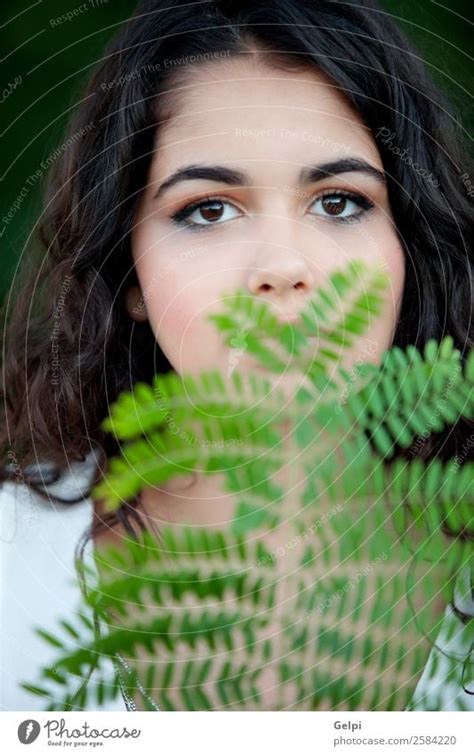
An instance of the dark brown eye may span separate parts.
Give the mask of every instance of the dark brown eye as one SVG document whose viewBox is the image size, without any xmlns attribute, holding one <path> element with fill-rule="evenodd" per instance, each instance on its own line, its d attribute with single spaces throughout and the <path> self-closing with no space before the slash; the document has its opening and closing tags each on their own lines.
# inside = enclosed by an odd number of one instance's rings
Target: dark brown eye
<svg viewBox="0 0 474 755">
<path fill-rule="evenodd" d="M 327 214 L 334 216 L 341 214 L 344 210 L 346 208 L 347 198 L 343 196 L 327 196 L 322 199 L 322 204 L 324 209 Z"/>
<path fill-rule="evenodd" d="M 374 204 L 360 194 L 348 194 L 336 191 L 335 192 L 321 196 L 313 202 L 314 214 L 318 215 L 327 219 L 333 219 L 339 222 L 353 222 L 359 220 L 363 214 L 373 208 Z"/>
<path fill-rule="evenodd" d="M 212 200 L 202 205 L 199 209 L 202 218 L 207 221 L 212 221 L 220 218 L 223 210 L 223 202 L 216 200 Z"/>
<path fill-rule="evenodd" d="M 228 220 L 231 220 L 239 215 L 237 208 L 232 203 L 216 198 L 212 198 L 197 202 L 186 206 L 170 217 L 176 224 L 196 228 L 205 228 L 214 225 L 221 225 Z"/>
</svg>

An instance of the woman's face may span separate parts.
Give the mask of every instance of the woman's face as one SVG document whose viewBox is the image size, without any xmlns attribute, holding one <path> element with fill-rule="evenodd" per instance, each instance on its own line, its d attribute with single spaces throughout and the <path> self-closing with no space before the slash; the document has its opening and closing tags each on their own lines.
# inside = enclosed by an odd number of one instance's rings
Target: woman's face
<svg viewBox="0 0 474 755">
<path fill-rule="evenodd" d="M 141 197 L 132 234 L 132 252 L 146 312 L 140 313 L 140 302 L 128 297 L 128 311 L 135 320 L 147 316 L 161 349 L 178 374 L 193 374 L 215 368 L 229 374 L 230 368 L 256 365 L 244 353 L 224 344 L 224 337 L 205 316 L 224 310 L 223 299 L 238 288 L 269 305 L 279 318 L 291 321 L 335 269 L 345 267 L 350 259 L 361 258 L 375 269 L 387 270 L 391 281 L 383 310 L 350 352 L 341 352 L 340 363 L 346 366 L 356 358 L 375 363 L 392 341 L 404 284 L 404 257 L 390 211 L 380 155 L 369 131 L 332 83 L 312 69 L 297 73 L 284 73 L 244 55 L 204 65 L 190 73 L 190 87 L 179 91 L 179 108 L 158 132 L 147 184 Z"/>
</svg>

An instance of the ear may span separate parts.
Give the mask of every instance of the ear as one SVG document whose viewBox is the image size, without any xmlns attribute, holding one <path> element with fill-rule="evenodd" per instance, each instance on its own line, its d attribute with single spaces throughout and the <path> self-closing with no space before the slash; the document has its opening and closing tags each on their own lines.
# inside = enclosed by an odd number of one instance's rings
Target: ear
<svg viewBox="0 0 474 755">
<path fill-rule="evenodd" d="M 125 293 L 125 303 L 126 309 L 130 317 L 134 320 L 140 322 L 146 321 L 148 319 L 146 309 L 145 302 L 139 286 L 136 285 L 129 288 Z"/>
</svg>

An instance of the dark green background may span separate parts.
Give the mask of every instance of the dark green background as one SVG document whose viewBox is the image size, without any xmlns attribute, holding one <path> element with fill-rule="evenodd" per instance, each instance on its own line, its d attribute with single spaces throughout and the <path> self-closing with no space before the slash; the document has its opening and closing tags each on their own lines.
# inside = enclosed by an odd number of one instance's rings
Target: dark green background
<svg viewBox="0 0 474 755">
<path fill-rule="evenodd" d="M 136 5 L 136 0 L 94 0 L 95 7 L 58 26 L 52 26 L 49 21 L 83 4 L 84 0 L 1 0 L 1 27 L 2 91 L 20 75 L 23 82 L 2 102 L 2 153 L 0 169 L 2 178 L 0 218 L 0 240 L 2 275 L 0 281 L 0 299 L 8 289 L 25 243 L 41 210 L 41 182 L 36 183 L 7 227 L 1 220 L 14 202 L 28 178 L 63 140 L 63 134 L 69 111 L 77 104 L 88 76 L 95 62 L 101 58 L 105 43 Z M 458 112 L 464 128 L 471 135 L 474 116 L 472 101 L 472 68 L 469 55 L 472 51 L 472 25 L 474 5 L 471 0 L 446 0 L 449 9 L 429 0 L 381 0 L 381 6 L 398 19 L 404 31 L 414 41 L 433 76 L 450 97 Z"/>
</svg>

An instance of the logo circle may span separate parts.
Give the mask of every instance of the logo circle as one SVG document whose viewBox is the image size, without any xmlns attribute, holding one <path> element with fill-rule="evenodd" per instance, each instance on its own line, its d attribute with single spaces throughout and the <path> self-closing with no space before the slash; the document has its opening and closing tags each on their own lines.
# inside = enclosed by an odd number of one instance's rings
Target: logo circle
<svg viewBox="0 0 474 755">
<path fill-rule="evenodd" d="M 30 744 L 36 740 L 39 734 L 41 729 L 40 725 L 37 721 L 32 719 L 29 719 L 24 721 L 19 725 L 18 730 L 18 735 L 19 741 L 23 744 Z"/>
</svg>

